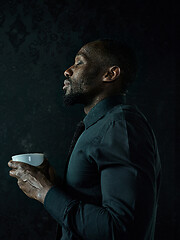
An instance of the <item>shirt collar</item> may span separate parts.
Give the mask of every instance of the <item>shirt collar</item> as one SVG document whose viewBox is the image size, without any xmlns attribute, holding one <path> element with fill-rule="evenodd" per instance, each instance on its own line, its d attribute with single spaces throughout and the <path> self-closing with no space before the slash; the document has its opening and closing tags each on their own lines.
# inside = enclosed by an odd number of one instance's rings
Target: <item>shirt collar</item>
<svg viewBox="0 0 180 240">
<path fill-rule="evenodd" d="M 111 108 L 119 104 L 125 104 L 126 100 L 126 95 L 120 94 L 122 95 L 117 95 L 108 97 L 102 100 L 95 105 L 89 112 L 85 117 L 83 120 L 86 129 L 103 117 Z"/>
</svg>

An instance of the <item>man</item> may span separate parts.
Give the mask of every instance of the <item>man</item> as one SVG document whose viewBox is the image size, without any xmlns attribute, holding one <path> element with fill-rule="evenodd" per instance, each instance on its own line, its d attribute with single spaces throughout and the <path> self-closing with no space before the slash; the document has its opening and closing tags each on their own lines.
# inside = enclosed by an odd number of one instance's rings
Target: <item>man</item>
<svg viewBox="0 0 180 240">
<path fill-rule="evenodd" d="M 37 168 L 21 163 L 9 161 L 9 165 L 12 169 L 9 174 L 18 179 L 18 185 L 26 195 L 43 203 L 46 209 L 62 228 L 62 232 L 58 239 L 107 240 L 135 239 L 140 240 L 154 240 L 154 233 L 159 189 L 160 169 L 160 163 L 156 139 L 150 126 L 143 114 L 134 106 L 124 104 L 127 88 L 135 76 L 136 68 L 136 61 L 133 53 L 126 45 L 110 40 L 97 40 L 87 44 L 80 49 L 75 58 L 75 63 L 65 71 L 64 92 L 65 90 L 64 102 L 68 105 L 79 103 L 84 105 L 86 116 L 83 120 L 84 130 L 71 148 L 64 184 L 60 187 L 53 183 L 52 178 Z"/>
</svg>

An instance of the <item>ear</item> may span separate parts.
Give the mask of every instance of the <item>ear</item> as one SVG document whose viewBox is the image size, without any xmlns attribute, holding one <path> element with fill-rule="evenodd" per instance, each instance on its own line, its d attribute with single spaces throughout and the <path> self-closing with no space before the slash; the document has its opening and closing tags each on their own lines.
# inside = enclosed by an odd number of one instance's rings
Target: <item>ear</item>
<svg viewBox="0 0 180 240">
<path fill-rule="evenodd" d="M 110 67 L 106 73 L 104 75 L 102 81 L 105 82 L 111 82 L 116 80 L 120 75 L 120 67 L 116 66 L 111 66 L 113 67 Z"/>
</svg>

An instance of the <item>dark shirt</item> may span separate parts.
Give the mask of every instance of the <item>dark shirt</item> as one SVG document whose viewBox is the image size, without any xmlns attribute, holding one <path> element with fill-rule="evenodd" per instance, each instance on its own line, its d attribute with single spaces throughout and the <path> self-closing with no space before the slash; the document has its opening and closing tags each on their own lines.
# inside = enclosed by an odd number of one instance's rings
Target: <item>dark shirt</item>
<svg viewBox="0 0 180 240">
<path fill-rule="evenodd" d="M 71 240 L 75 239 L 92 240 L 135 240 L 150 240 L 154 239 L 154 235 L 158 196 L 159 188 L 160 162 L 156 140 L 152 129 L 143 114 L 138 110 L 136 106 L 124 104 L 122 95 L 105 98 L 93 107 L 84 119 L 85 130 L 78 139 L 70 158 L 66 178 L 66 186 L 64 190 L 58 187 L 52 187 L 46 195 L 44 206 L 52 216 L 62 227 L 62 240 Z"/>
</svg>

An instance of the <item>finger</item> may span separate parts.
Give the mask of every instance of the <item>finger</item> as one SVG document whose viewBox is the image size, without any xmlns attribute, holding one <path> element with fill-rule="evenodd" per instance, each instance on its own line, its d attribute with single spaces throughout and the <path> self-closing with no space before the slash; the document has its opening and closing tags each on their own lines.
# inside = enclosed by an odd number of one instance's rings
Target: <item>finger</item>
<svg viewBox="0 0 180 240">
<path fill-rule="evenodd" d="M 9 175 L 12 177 L 18 178 L 18 176 L 16 170 L 12 169 L 14 170 L 9 171 Z"/>
<path fill-rule="evenodd" d="M 51 165 L 49 168 L 49 177 L 51 182 L 55 183 L 56 178 L 56 174 L 54 169 Z"/>
<path fill-rule="evenodd" d="M 30 183 L 21 181 L 22 180 L 18 180 L 18 182 L 17 182 L 20 189 L 30 198 L 34 199 L 39 200 L 38 197 L 39 195 L 37 194 L 37 190 L 33 188 L 32 187 Z"/>
<path fill-rule="evenodd" d="M 39 180 L 38 180 L 36 176 L 33 176 L 29 174 L 25 173 L 18 179 L 18 181 L 20 184 L 24 184 L 24 185 L 27 189 L 31 189 L 32 191 L 32 189 L 41 190 L 43 187 Z M 28 192 L 28 190 L 25 191 Z"/>
<path fill-rule="evenodd" d="M 9 174 L 11 177 L 20 178 L 25 174 L 24 171 L 25 170 L 19 169 L 12 169 L 9 173 Z"/>
<path fill-rule="evenodd" d="M 8 164 L 8 166 L 12 168 L 16 169 L 20 168 L 18 169 L 23 169 L 31 171 L 33 171 L 37 168 L 26 163 L 15 161 L 9 161 Z"/>
<path fill-rule="evenodd" d="M 28 195 L 28 193 L 32 191 L 32 189 L 31 185 L 27 182 L 25 182 L 20 179 L 18 179 L 17 183 L 20 189 L 27 195 Z"/>
<path fill-rule="evenodd" d="M 32 173 L 30 171 L 22 168 L 18 168 L 16 169 L 12 169 L 9 173 L 10 176 L 17 178 L 23 178 L 25 174 L 26 175 L 30 175 Z"/>
<path fill-rule="evenodd" d="M 25 182 L 20 179 L 18 179 L 17 183 L 20 189 L 23 189 L 25 183 L 23 183 Z"/>
<path fill-rule="evenodd" d="M 21 167 L 29 165 L 28 164 L 16 161 L 15 161 L 12 160 L 8 162 L 8 166 L 12 168 L 16 168 Z"/>
<path fill-rule="evenodd" d="M 47 159 L 48 158 L 44 158 L 44 160 L 40 166 L 37 167 L 40 168 L 48 168 L 49 167 L 49 163 Z"/>
<path fill-rule="evenodd" d="M 11 160 L 8 162 L 8 166 L 11 167 L 12 167 L 13 163 L 13 160 Z"/>
</svg>

